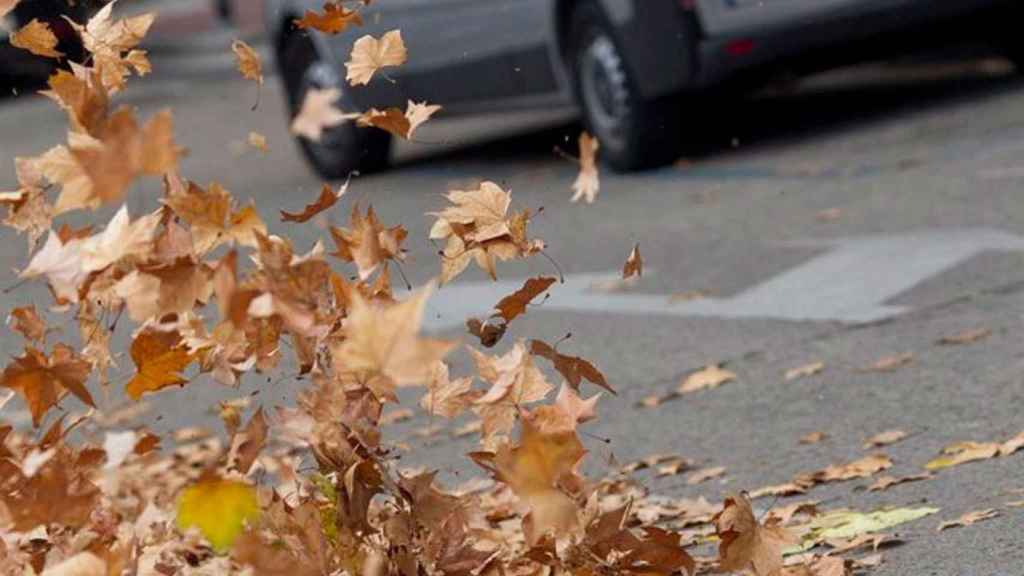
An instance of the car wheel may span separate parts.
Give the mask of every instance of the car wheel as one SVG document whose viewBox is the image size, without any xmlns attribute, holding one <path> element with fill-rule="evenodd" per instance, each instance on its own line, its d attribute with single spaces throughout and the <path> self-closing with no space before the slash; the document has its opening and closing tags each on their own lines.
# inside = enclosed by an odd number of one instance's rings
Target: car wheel
<svg viewBox="0 0 1024 576">
<path fill-rule="evenodd" d="M 676 99 L 645 100 L 639 93 L 602 12 L 591 1 L 583 1 L 574 9 L 568 42 L 568 64 L 572 72 L 577 98 L 582 110 L 586 127 L 600 142 L 600 158 L 615 170 L 629 171 L 664 165 L 676 159 L 681 149 L 680 104 Z"/>
<path fill-rule="evenodd" d="M 388 165 L 390 152 L 390 135 L 381 130 L 357 127 L 353 122 L 347 122 L 324 130 L 320 140 L 315 142 L 301 136 L 295 138 L 306 159 L 317 173 L 325 179 L 339 179 L 348 177 L 353 172 L 368 173 L 381 170 Z M 313 43 L 305 34 L 297 32 L 284 39 L 279 58 L 279 64 L 286 90 L 292 119 L 300 110 L 307 91 L 312 88 L 319 89 L 337 88 L 342 95 L 336 106 L 343 110 L 354 109 L 345 96 L 347 87 L 340 70 L 320 57 Z"/>
</svg>

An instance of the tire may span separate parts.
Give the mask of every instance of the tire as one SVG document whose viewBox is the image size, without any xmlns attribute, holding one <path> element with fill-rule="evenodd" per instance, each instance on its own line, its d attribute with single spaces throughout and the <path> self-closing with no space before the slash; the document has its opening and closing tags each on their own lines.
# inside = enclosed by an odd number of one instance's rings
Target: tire
<svg viewBox="0 0 1024 576">
<path fill-rule="evenodd" d="M 346 122 L 337 126 L 325 129 L 319 143 L 300 136 L 296 137 L 297 144 L 308 162 L 318 175 L 327 180 L 343 179 L 355 172 L 364 174 L 379 171 L 388 166 L 390 153 L 390 135 L 382 130 L 358 127 L 352 122 Z M 355 109 L 346 97 L 346 87 L 343 75 L 330 63 L 320 58 L 318 51 L 306 34 L 295 31 L 283 40 L 279 53 L 279 64 L 285 87 L 291 119 L 297 115 L 301 107 L 307 90 L 314 88 L 322 89 L 334 87 L 340 90 L 342 95 L 336 106 L 343 110 Z"/>
<path fill-rule="evenodd" d="M 591 0 L 581 0 L 572 13 L 567 46 L 567 64 L 572 74 L 576 96 L 582 112 L 585 126 L 600 142 L 599 154 L 602 161 L 614 170 L 626 172 L 665 165 L 675 160 L 682 149 L 681 104 L 676 98 L 667 98 L 653 101 L 644 99 L 640 94 L 635 79 L 631 77 L 624 58 L 614 39 L 603 13 Z"/>
</svg>

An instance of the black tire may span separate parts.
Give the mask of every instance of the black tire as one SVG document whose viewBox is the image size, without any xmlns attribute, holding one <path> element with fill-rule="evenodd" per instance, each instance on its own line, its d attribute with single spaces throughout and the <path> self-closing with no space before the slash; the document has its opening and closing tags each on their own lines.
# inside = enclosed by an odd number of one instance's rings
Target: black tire
<svg viewBox="0 0 1024 576">
<path fill-rule="evenodd" d="M 582 0 L 576 6 L 572 14 L 567 47 L 567 64 L 572 73 L 576 96 L 583 113 L 585 127 L 600 141 L 599 155 L 602 161 L 616 171 L 632 171 L 664 165 L 678 158 L 683 141 L 680 124 L 681 104 L 677 98 L 667 98 L 653 101 L 642 98 L 604 16 L 599 7 L 590 0 Z"/>
<path fill-rule="evenodd" d="M 382 130 L 358 127 L 352 122 L 346 122 L 338 126 L 325 129 L 319 143 L 297 135 L 296 140 L 304 156 L 313 169 L 322 177 L 329 180 L 343 179 L 355 172 L 364 174 L 382 170 L 387 167 L 390 157 L 390 135 Z M 341 74 L 329 63 L 321 59 L 313 43 L 305 33 L 294 32 L 284 39 L 280 48 L 278 61 L 286 92 L 291 118 L 298 114 L 307 90 L 312 87 L 321 88 L 336 87 L 343 94 L 336 106 L 343 110 L 355 109 L 345 97 L 347 87 Z"/>
</svg>

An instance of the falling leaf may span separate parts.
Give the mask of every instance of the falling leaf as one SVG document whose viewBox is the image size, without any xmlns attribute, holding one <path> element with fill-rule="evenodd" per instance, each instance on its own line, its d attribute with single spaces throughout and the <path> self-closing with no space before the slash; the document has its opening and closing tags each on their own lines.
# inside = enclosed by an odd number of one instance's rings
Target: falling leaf
<svg viewBox="0 0 1024 576">
<path fill-rule="evenodd" d="M 61 58 L 64 54 L 56 50 L 58 39 L 48 24 L 33 18 L 30 22 L 10 35 L 9 40 L 11 45 L 28 51 L 35 55 L 54 58 Z"/>
<path fill-rule="evenodd" d="M 178 183 L 169 187 L 168 193 L 162 200 L 178 217 L 189 225 L 194 251 L 199 254 L 204 254 L 225 243 L 235 243 L 254 248 L 258 247 L 257 234 L 266 234 L 267 228 L 252 204 L 236 210 L 230 193 L 213 181 L 206 190 L 192 182 Z"/>
<path fill-rule="evenodd" d="M 133 68 L 140 77 L 152 71 L 145 50 L 135 49 L 145 36 L 155 19 L 156 13 L 149 12 L 118 20 L 112 19 L 112 12 L 115 2 L 108 2 L 105 6 L 96 12 L 83 27 L 68 19 L 70 24 L 78 33 L 86 50 L 90 54 L 94 69 L 98 71 L 103 86 L 112 91 L 119 91 L 125 87 L 125 78 Z"/>
<path fill-rule="evenodd" d="M 133 400 L 139 400 L 144 393 L 158 391 L 169 386 L 186 384 L 188 380 L 179 373 L 195 359 L 182 342 L 179 334 L 171 332 L 145 331 L 134 338 L 131 344 L 130 355 L 138 371 L 126 386 L 126 391 Z"/>
<path fill-rule="evenodd" d="M 596 158 L 596 154 L 600 146 L 599 141 L 584 130 L 580 135 L 578 141 L 580 171 L 572 186 L 574 192 L 570 202 L 576 202 L 583 198 L 589 204 L 593 203 L 600 189 L 600 184 Z"/>
<path fill-rule="evenodd" d="M 261 133 L 250 131 L 247 137 L 247 141 L 249 145 L 264 154 L 268 153 L 269 150 L 266 137 Z"/>
<path fill-rule="evenodd" d="M 23 188 L 17 192 L 7 193 L 0 193 L 0 204 L 7 206 L 7 215 L 2 223 L 25 235 L 30 250 L 35 246 L 37 241 L 50 229 L 53 216 L 53 208 L 47 200 L 43 189 L 32 186 L 25 187 L 22 183 Z"/>
<path fill-rule="evenodd" d="M 710 364 L 703 368 L 686 376 L 679 384 L 677 392 L 683 394 L 694 392 L 707 389 L 713 389 L 725 383 L 732 381 L 736 379 L 736 374 L 730 371 L 722 369 L 720 364 Z"/>
<path fill-rule="evenodd" d="M 0 18 L 4 17 L 17 6 L 20 0 L 0 0 Z"/>
<path fill-rule="evenodd" d="M 601 396 L 600 392 L 586 399 L 581 398 L 567 383 L 563 383 L 553 405 L 541 405 L 529 411 L 524 417 L 529 419 L 541 432 L 550 433 L 568 431 L 575 431 L 578 425 L 596 418 L 596 406 Z"/>
<path fill-rule="evenodd" d="M 427 385 L 428 392 L 420 399 L 420 406 L 428 413 L 450 419 L 454 418 L 471 406 L 480 395 L 471 390 L 473 378 L 468 377 L 450 380 L 448 366 L 440 360 L 434 367 Z"/>
<path fill-rule="evenodd" d="M 385 228 L 370 205 L 367 209 L 365 217 L 361 214 L 359 205 L 354 203 L 350 219 L 350 228 L 330 227 L 330 232 L 338 250 L 333 255 L 345 261 L 356 263 L 360 280 L 367 280 L 378 267 L 390 260 L 401 261 L 404 257 L 404 250 L 401 246 L 408 234 L 404 227 L 400 226 Z"/>
<path fill-rule="evenodd" d="M 176 522 L 179 529 L 185 531 L 195 527 L 209 541 L 215 550 L 221 553 L 227 552 L 246 526 L 254 522 L 259 518 L 260 512 L 255 489 L 247 483 L 219 478 L 208 478 L 199 481 L 184 490 L 178 500 Z"/>
<path fill-rule="evenodd" d="M 904 353 L 896 355 L 884 356 L 868 367 L 861 369 L 864 372 L 892 372 L 903 366 L 912 362 L 914 357 L 913 353 Z"/>
<path fill-rule="evenodd" d="M 335 88 L 323 89 L 310 88 L 306 92 L 298 114 L 293 118 L 290 128 L 292 134 L 302 136 L 314 142 L 320 141 L 324 129 L 336 126 L 359 117 L 358 113 L 343 113 L 332 105 L 341 97 L 341 91 Z"/>
<path fill-rule="evenodd" d="M 873 483 L 868 488 L 869 491 L 882 491 L 886 490 L 890 487 L 901 484 L 926 480 L 934 477 L 929 473 L 911 475 L 898 477 L 888 476 L 881 476 Z"/>
<path fill-rule="evenodd" d="M 38 427 L 45 413 L 69 391 L 87 405 L 95 407 L 95 403 L 85 384 L 92 368 L 89 362 L 85 360 L 70 347 L 63 344 L 56 344 L 49 358 L 42 351 L 26 346 L 24 355 L 15 357 L 12 363 L 7 365 L 0 377 L 0 385 L 18 392 L 24 397 L 31 413 L 34 427 Z"/>
<path fill-rule="evenodd" d="M 8 323 L 13 324 L 12 328 L 21 334 L 27 340 L 42 343 L 47 332 L 47 327 L 45 322 L 38 314 L 34 305 L 33 305 L 13 309 L 8 318 Z"/>
<path fill-rule="evenodd" d="M 800 437 L 799 443 L 805 445 L 816 444 L 828 438 L 828 435 L 824 433 L 819 431 L 815 431 Z"/>
<path fill-rule="evenodd" d="M 544 292 L 557 280 L 553 277 L 535 277 L 527 280 L 519 290 L 501 299 L 495 306 L 496 313 L 508 323 L 520 315 L 526 312 L 528 305 L 538 296 Z"/>
<path fill-rule="evenodd" d="M 482 419 L 482 436 L 487 439 L 511 432 L 521 406 L 539 401 L 546 397 L 553 387 L 536 366 L 522 341 L 517 341 L 511 350 L 500 356 L 488 356 L 472 348 L 468 348 L 474 359 L 479 376 L 491 386 L 485 393 L 474 401 L 474 410 Z"/>
<path fill-rule="evenodd" d="M 972 343 L 987 338 L 991 333 L 990 329 L 982 327 L 964 330 L 955 334 L 944 336 L 935 342 L 940 345 L 959 345 Z"/>
<path fill-rule="evenodd" d="M 776 576 L 783 568 L 783 550 L 797 541 L 785 528 L 777 525 L 760 525 L 753 513 L 749 497 L 743 494 L 726 497 L 723 510 L 714 517 L 716 532 L 720 539 L 719 550 L 719 563 L 722 570 L 729 571 L 751 570 L 756 576 Z"/>
<path fill-rule="evenodd" d="M 553 347 L 540 340 L 530 340 L 530 353 L 547 359 L 552 362 L 555 368 L 577 392 L 581 383 L 585 379 L 607 390 L 613 394 L 616 394 L 615 390 L 608 384 L 603 373 L 596 368 L 592 363 L 579 357 L 564 355 L 560 353 Z"/>
<path fill-rule="evenodd" d="M 263 83 L 262 64 L 259 54 L 249 45 L 240 39 L 235 39 L 232 43 L 231 48 L 235 55 L 237 68 L 244 78 L 257 82 L 257 99 L 252 109 L 258 108 L 261 90 Z"/>
<path fill-rule="evenodd" d="M 794 380 L 815 375 L 821 372 L 825 367 L 825 363 L 818 361 L 802 365 L 798 367 L 787 370 L 784 376 L 784 380 L 788 382 Z"/>
<path fill-rule="evenodd" d="M 638 278 L 642 277 L 643 271 L 643 262 L 639 250 L 639 243 L 637 243 L 630 253 L 622 269 L 622 279 L 627 280 L 634 277 Z"/>
<path fill-rule="evenodd" d="M 298 213 L 292 213 L 281 210 L 281 215 L 282 221 L 286 221 L 302 223 L 311 219 L 315 216 L 331 207 L 346 193 L 348 187 L 347 182 L 336 193 L 329 184 L 323 184 L 318 198 L 312 203 L 306 205 L 302 212 Z"/>
<path fill-rule="evenodd" d="M 706 481 L 723 475 L 725 471 L 725 467 L 712 467 L 698 470 L 690 474 L 687 478 L 687 485 L 694 485 L 702 483 Z"/>
<path fill-rule="evenodd" d="M 943 455 L 928 462 L 924 467 L 928 470 L 938 470 L 970 462 L 994 458 L 999 455 L 1001 446 L 997 443 L 990 442 L 984 443 L 967 441 L 951 444 L 943 449 Z"/>
<path fill-rule="evenodd" d="M 411 139 L 416 129 L 442 107 L 438 105 L 428 105 L 424 102 L 416 103 L 410 100 L 404 113 L 400 109 L 392 107 L 384 110 L 373 108 L 356 118 L 357 125 L 363 127 L 377 127 L 403 139 Z"/>
<path fill-rule="evenodd" d="M 965 527 L 970 526 L 978 522 L 994 518 L 1000 515 L 996 509 L 985 509 L 965 513 L 958 518 L 954 520 L 942 522 L 936 530 L 940 532 L 950 528 L 959 527 Z"/>
<path fill-rule="evenodd" d="M 490 348 L 496 345 L 504 335 L 507 329 L 507 323 L 500 317 L 492 317 L 482 321 L 477 318 L 469 318 L 466 322 L 467 331 L 472 335 L 478 338 L 483 347 Z"/>
<path fill-rule="evenodd" d="M 353 86 L 364 85 L 368 84 L 375 73 L 383 67 L 403 65 L 407 59 L 407 51 L 402 38 L 400 30 L 393 30 L 384 34 L 379 40 L 369 35 L 361 37 L 354 43 L 349 60 L 346 64 L 347 72 L 346 80 Z"/>
<path fill-rule="evenodd" d="M 328 1 L 323 4 L 323 14 L 307 9 L 302 18 L 294 21 L 295 26 L 300 29 L 311 28 L 327 34 L 337 34 L 343 31 L 351 25 L 361 26 L 363 22 L 361 16 L 357 11 L 347 9 L 338 2 Z"/>
</svg>

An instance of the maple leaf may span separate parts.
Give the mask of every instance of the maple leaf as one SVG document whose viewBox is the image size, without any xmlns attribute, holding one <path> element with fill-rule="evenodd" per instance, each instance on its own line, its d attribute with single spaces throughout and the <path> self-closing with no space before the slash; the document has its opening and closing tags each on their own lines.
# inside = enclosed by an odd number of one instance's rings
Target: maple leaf
<svg viewBox="0 0 1024 576">
<path fill-rule="evenodd" d="M 133 68 L 138 75 L 148 74 L 151 68 L 145 51 L 134 49 L 143 39 L 155 19 L 155 13 L 150 12 L 119 20 L 112 19 L 112 12 L 115 2 L 109 2 L 101 9 L 83 26 L 69 20 L 70 25 L 76 30 L 81 38 L 84 48 L 91 54 L 94 68 L 99 72 L 102 84 L 112 91 L 120 91 L 125 86 L 125 78 Z"/>
<path fill-rule="evenodd" d="M 470 377 L 466 377 L 450 380 L 448 367 L 442 360 L 434 365 L 427 386 L 428 391 L 420 400 L 420 406 L 430 414 L 452 419 L 471 406 L 480 394 L 471 390 L 473 379 Z"/>
<path fill-rule="evenodd" d="M 337 34 L 343 31 L 351 25 L 361 26 L 363 22 L 361 16 L 357 11 L 347 9 L 338 2 L 329 1 L 324 3 L 322 14 L 307 9 L 302 18 L 294 21 L 296 27 L 300 29 L 311 28 L 327 34 Z"/>
<path fill-rule="evenodd" d="M 576 475 L 573 471 L 586 452 L 575 432 L 543 433 L 528 420 L 523 420 L 519 443 L 514 446 L 506 443 L 499 447 L 493 458 L 495 477 L 509 486 L 531 512 L 522 520 L 528 543 L 536 543 L 544 534 L 553 533 L 556 538 L 565 536 L 578 527 L 577 504 L 558 485 Z"/>
<path fill-rule="evenodd" d="M 25 269 L 19 274 L 19 278 L 31 278 L 44 275 L 58 300 L 65 302 L 78 302 L 78 286 L 85 278 L 87 274 L 83 269 L 81 263 L 81 239 L 72 239 L 65 243 L 61 241 L 57 233 L 51 231 L 41 249 L 34 255 Z"/>
<path fill-rule="evenodd" d="M 581 383 L 585 379 L 607 390 L 613 394 L 616 394 L 615 390 L 608 384 L 604 376 L 592 363 L 579 357 L 561 354 L 553 347 L 540 340 L 530 340 L 530 353 L 547 359 L 552 362 L 555 368 L 566 380 L 573 389 L 578 391 Z"/>
<path fill-rule="evenodd" d="M 713 519 L 717 534 L 721 541 L 719 547 L 719 563 L 722 570 L 731 571 L 751 570 L 756 576 L 774 576 L 780 574 L 783 567 L 783 550 L 796 543 L 796 539 L 784 528 L 774 525 L 760 525 L 754 515 L 749 497 L 745 494 L 725 497 L 723 509 Z"/>
<path fill-rule="evenodd" d="M 369 278 L 378 267 L 390 260 L 401 261 L 404 257 L 404 250 L 401 246 L 408 234 L 404 227 L 400 226 L 385 228 L 374 212 L 372 206 L 368 207 L 365 217 L 361 215 L 358 204 L 354 204 L 350 219 L 350 228 L 331 227 L 330 232 L 338 250 L 334 255 L 343 260 L 355 263 L 361 280 Z"/>
<path fill-rule="evenodd" d="M 967 512 L 954 520 L 942 522 L 936 530 L 940 532 L 950 528 L 959 527 L 965 527 L 970 526 L 978 522 L 994 518 L 1000 515 L 997 509 L 987 509 Z"/>
<path fill-rule="evenodd" d="M 393 30 L 384 34 L 379 40 L 369 35 L 361 37 L 354 43 L 349 60 L 346 64 L 347 72 L 346 80 L 353 86 L 368 84 L 375 73 L 383 67 L 403 65 L 407 59 L 407 51 L 402 38 L 400 30 Z"/>
<path fill-rule="evenodd" d="M 553 277 L 537 277 L 528 279 L 519 290 L 501 299 L 495 306 L 496 314 L 504 319 L 506 323 L 525 313 L 529 304 L 538 296 L 545 291 L 557 280 Z"/>
<path fill-rule="evenodd" d="M 110 221 L 104 231 L 82 241 L 80 249 L 82 270 L 92 272 L 102 270 L 124 258 L 144 255 L 151 251 L 156 229 L 162 216 L 159 211 L 140 218 L 134 222 L 130 221 L 126 204 L 122 206 Z"/>
<path fill-rule="evenodd" d="M 24 397 L 32 416 L 34 426 L 38 427 L 45 413 L 60 400 L 66 392 L 70 392 L 87 405 L 95 407 L 93 399 L 85 386 L 85 382 L 91 371 L 91 364 L 75 353 L 73 349 L 63 344 L 56 344 L 49 358 L 41 351 L 31 347 L 26 347 L 24 355 L 15 358 L 13 362 L 6 367 L 0 377 L 0 385 L 18 392 Z"/>
<path fill-rule="evenodd" d="M 407 140 L 411 139 L 417 128 L 443 107 L 439 105 L 429 105 L 424 102 L 416 103 L 409 99 L 405 113 L 399 109 L 393 107 L 382 110 L 373 108 L 359 116 L 356 120 L 358 126 L 380 128 L 394 135 Z"/>
<path fill-rule="evenodd" d="M 47 23 L 41 22 L 37 19 L 33 18 L 30 22 L 10 35 L 9 40 L 11 45 L 28 51 L 35 55 L 54 58 L 59 58 L 63 56 L 62 52 L 56 50 L 58 39 Z"/>
<path fill-rule="evenodd" d="M 905 431 L 893 429 L 895 430 L 889 430 L 876 434 L 866 440 L 861 448 L 866 449 L 866 450 L 886 446 L 900 441 L 906 438 L 908 435 Z"/>
<path fill-rule="evenodd" d="M 570 201 L 574 203 L 583 198 L 589 205 L 593 203 L 600 189 L 599 177 L 596 160 L 596 154 L 599 148 L 599 141 L 584 130 L 580 135 L 578 141 L 580 171 L 572 186 L 574 193 Z"/>
<path fill-rule="evenodd" d="M 676 392 L 683 394 L 694 392 L 702 390 L 716 388 L 721 385 L 736 379 L 736 374 L 730 371 L 722 369 L 721 364 L 710 364 L 701 369 L 686 376 L 679 384 Z"/>
<path fill-rule="evenodd" d="M 306 92 L 302 104 L 298 113 L 293 119 L 290 126 L 291 133 L 302 136 L 312 141 L 319 141 L 325 128 L 334 127 L 346 121 L 361 117 L 359 113 L 343 113 L 332 105 L 341 97 L 341 91 L 335 88 L 323 89 L 310 88 Z"/>
<path fill-rule="evenodd" d="M 259 518 L 260 512 L 256 490 L 248 484 L 234 480 L 213 477 L 203 479 L 184 490 L 178 499 L 176 521 L 178 528 L 183 531 L 196 527 L 217 552 L 226 552 L 242 532 L 247 524 L 253 523 Z"/>
<path fill-rule="evenodd" d="M 323 184 L 319 197 L 312 203 L 306 205 L 302 212 L 298 213 L 292 213 L 280 210 L 282 221 L 286 221 L 302 223 L 308 221 L 318 214 L 333 206 L 346 192 L 348 187 L 347 181 L 336 193 L 329 184 Z"/>
<path fill-rule="evenodd" d="M 40 92 L 51 99 L 67 112 L 70 122 L 72 131 L 96 135 L 106 119 L 109 103 L 108 93 L 98 73 L 94 70 L 73 66 L 71 72 L 64 70 L 57 70 L 48 80 L 49 90 Z"/>
<path fill-rule="evenodd" d="M 541 405 L 530 411 L 526 416 L 541 432 L 549 433 L 575 431 L 577 425 L 596 418 L 596 406 L 601 396 L 601 392 L 584 400 L 568 384 L 563 382 L 553 405 Z"/>
<path fill-rule="evenodd" d="M 244 78 L 257 82 L 257 99 L 252 109 L 258 108 L 261 88 L 264 80 L 262 72 L 262 62 L 260 56 L 252 47 L 242 40 L 236 39 L 232 42 L 231 49 L 235 55 L 237 68 Z"/>
<path fill-rule="evenodd" d="M 99 489 L 85 478 L 83 466 L 75 466 L 67 453 L 62 451 L 50 459 L 15 490 L 4 490 L 0 495 L 0 500 L 6 508 L 15 530 L 25 532 L 44 526 L 58 525 L 79 530 L 88 523 L 101 495 Z M 49 432 L 44 438 L 51 437 Z"/>
<path fill-rule="evenodd" d="M 135 337 L 130 346 L 130 355 L 138 371 L 126 386 L 126 391 L 133 400 L 139 400 L 144 393 L 158 391 L 169 386 L 185 384 L 189 381 L 179 374 L 195 359 L 182 342 L 179 334 L 175 332 L 161 332 L 153 330 L 148 330 Z"/>
<path fill-rule="evenodd" d="M 543 374 L 536 366 L 522 341 L 517 341 L 513 348 L 500 357 L 488 356 L 472 348 L 468 348 L 476 363 L 479 377 L 492 385 L 486 393 L 475 401 L 474 409 L 483 420 L 482 434 L 485 439 L 511 432 L 519 406 L 542 400 L 551 391 L 551 386 L 545 379 Z"/>
<path fill-rule="evenodd" d="M 394 387 L 419 384 L 428 381 L 435 364 L 448 353 L 453 346 L 450 342 L 417 337 L 426 303 L 433 289 L 430 284 L 418 291 L 405 301 L 395 304 L 379 304 L 367 301 L 357 292 L 353 292 L 348 316 L 344 328 L 345 339 L 339 344 L 332 347 L 334 366 L 339 373 L 349 372 L 364 375 L 367 385 L 381 401 L 395 400 Z"/>
<path fill-rule="evenodd" d="M 814 375 L 819 373 L 823 370 L 825 366 L 823 362 L 818 361 L 799 366 L 798 367 L 787 370 L 784 375 L 784 380 L 788 382 L 797 379 Z"/>
<path fill-rule="evenodd" d="M 42 343 L 47 332 L 47 327 L 45 322 L 39 315 L 33 305 L 23 307 L 19 307 L 12 310 L 8 318 L 8 324 L 13 324 L 13 329 L 17 331 L 27 340 Z"/>
<path fill-rule="evenodd" d="M 507 329 L 507 323 L 500 317 L 492 317 L 482 321 L 477 318 L 469 318 L 466 322 L 467 331 L 472 335 L 477 337 L 482 345 L 488 349 L 496 345 L 504 335 Z"/>
<path fill-rule="evenodd" d="M 30 250 L 35 245 L 39 238 L 49 230 L 52 222 L 53 208 L 47 201 L 43 190 L 33 186 L 21 188 L 18 192 L 0 193 L 0 203 L 6 206 L 8 211 L 3 223 L 21 233 L 25 233 Z"/>
<path fill-rule="evenodd" d="M 627 280 L 634 277 L 638 278 L 642 277 L 643 271 L 643 262 L 639 250 L 639 243 L 637 243 L 630 253 L 622 269 L 622 279 Z"/>
<path fill-rule="evenodd" d="M 254 248 L 258 247 L 257 234 L 266 234 L 266 227 L 253 206 L 249 205 L 237 210 L 233 209 L 233 201 L 229 192 L 213 181 L 206 190 L 191 182 L 184 183 L 176 182 L 176 178 L 169 178 L 168 193 L 162 201 L 178 216 L 189 224 L 195 252 L 202 255 L 225 243 L 235 243 Z"/>
</svg>

